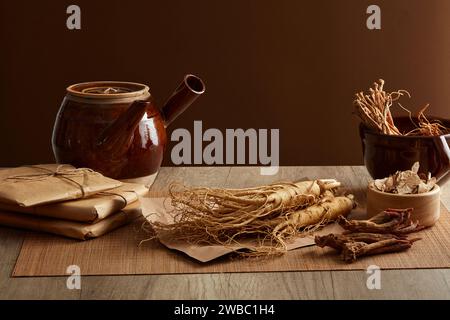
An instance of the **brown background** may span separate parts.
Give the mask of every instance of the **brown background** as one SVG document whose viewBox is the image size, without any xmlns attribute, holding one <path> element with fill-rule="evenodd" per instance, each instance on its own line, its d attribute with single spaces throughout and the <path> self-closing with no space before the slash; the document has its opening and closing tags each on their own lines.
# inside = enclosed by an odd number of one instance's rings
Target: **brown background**
<svg viewBox="0 0 450 320">
<path fill-rule="evenodd" d="M 149 84 L 153 95 L 161 105 L 185 73 L 191 72 L 200 75 L 207 84 L 207 94 L 173 124 L 172 129 L 179 127 L 192 128 L 193 120 L 203 120 L 203 128 L 280 128 L 280 163 L 287 165 L 357 164 L 362 162 L 356 119 L 351 115 L 354 92 L 368 87 L 376 79 L 383 76 L 389 89 L 405 88 L 412 92 L 414 98 L 404 104 L 415 110 L 430 101 L 432 114 L 450 118 L 448 104 L 450 97 L 450 0 L 406 0 L 374 1 L 352 0 L 314 1 L 237 0 L 145 1 L 75 1 L 82 9 L 82 31 L 71 31 L 66 28 L 66 8 L 73 1 L 24 1 L 16 2 L 0 0 L 0 166 L 48 162 L 53 161 L 50 140 L 54 119 L 68 84 L 92 80 L 126 80 Z M 382 31 L 368 31 L 365 25 L 367 5 L 377 3 L 382 8 Z M 170 165 L 170 156 L 167 152 L 165 164 Z"/>
</svg>

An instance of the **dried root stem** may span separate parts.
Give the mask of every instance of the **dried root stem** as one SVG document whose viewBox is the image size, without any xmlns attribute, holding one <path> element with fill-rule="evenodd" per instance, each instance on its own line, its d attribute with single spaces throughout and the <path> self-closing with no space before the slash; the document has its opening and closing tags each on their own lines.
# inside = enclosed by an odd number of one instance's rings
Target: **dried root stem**
<svg viewBox="0 0 450 320">
<path fill-rule="evenodd" d="M 368 220 L 348 220 L 342 217 L 338 218 L 338 223 L 346 230 L 342 235 L 330 234 L 323 236 L 315 236 L 315 242 L 320 247 L 330 247 L 340 253 L 343 260 L 347 262 L 355 261 L 359 257 L 384 253 L 401 251 L 409 249 L 415 241 L 420 240 L 420 238 L 407 239 L 406 234 L 418 231 L 424 229 L 416 222 L 411 221 L 410 217 L 412 209 L 388 209 L 375 216 Z"/>
<path fill-rule="evenodd" d="M 429 103 L 419 111 L 417 116 L 418 122 L 417 128 L 410 131 L 405 134 L 407 136 L 436 136 L 443 135 L 449 133 L 449 129 L 443 125 L 437 120 L 429 121 L 425 115 L 425 110 L 429 107 Z"/>
</svg>

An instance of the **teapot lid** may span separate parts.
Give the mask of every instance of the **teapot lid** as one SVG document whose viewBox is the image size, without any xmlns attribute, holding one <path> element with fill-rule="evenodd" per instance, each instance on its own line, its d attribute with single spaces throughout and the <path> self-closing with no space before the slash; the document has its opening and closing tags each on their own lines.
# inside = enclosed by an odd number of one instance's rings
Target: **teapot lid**
<svg viewBox="0 0 450 320">
<path fill-rule="evenodd" d="M 70 94 L 79 97 L 97 99 L 111 99 L 134 98 L 139 97 L 144 95 L 149 96 L 149 87 L 143 84 L 131 82 L 113 81 L 96 81 L 92 82 L 87 82 L 70 85 L 66 90 Z"/>
</svg>

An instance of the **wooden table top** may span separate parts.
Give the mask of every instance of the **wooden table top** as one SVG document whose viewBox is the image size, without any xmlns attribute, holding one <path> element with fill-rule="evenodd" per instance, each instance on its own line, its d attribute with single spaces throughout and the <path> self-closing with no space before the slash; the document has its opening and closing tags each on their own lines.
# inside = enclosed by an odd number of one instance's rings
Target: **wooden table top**
<svg viewBox="0 0 450 320">
<path fill-rule="evenodd" d="M 245 273 L 177 275 L 102 276 L 91 276 L 81 277 L 81 290 L 69 290 L 66 286 L 67 277 L 49 277 L 11 278 L 11 274 L 25 235 L 24 231 L 0 227 L 0 299 L 450 299 L 450 269 L 385 270 L 381 270 L 381 290 L 369 290 L 366 285 L 367 275 L 365 271 L 336 271 Z M 326 167 L 281 167 L 276 176 L 260 176 L 258 167 L 184 167 L 162 168 L 151 190 L 163 190 L 171 181 L 180 181 L 188 184 L 233 187 L 241 187 L 268 183 L 281 180 L 292 180 L 304 178 L 337 178 L 354 193 L 359 203 L 365 205 L 365 189 L 370 178 L 363 166 L 328 166 Z M 449 209 L 450 205 L 450 192 L 444 187 L 442 193 L 442 201 Z"/>
</svg>

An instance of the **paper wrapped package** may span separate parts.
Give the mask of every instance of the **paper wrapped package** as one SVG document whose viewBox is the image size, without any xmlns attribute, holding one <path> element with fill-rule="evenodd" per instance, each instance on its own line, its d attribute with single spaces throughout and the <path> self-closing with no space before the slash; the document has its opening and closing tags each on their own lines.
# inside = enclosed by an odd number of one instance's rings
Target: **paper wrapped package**
<svg viewBox="0 0 450 320">
<path fill-rule="evenodd" d="M 89 223 L 94 223 L 100 220 L 104 219 L 121 210 L 129 204 L 133 203 L 138 200 L 138 197 L 146 194 L 148 190 L 144 185 L 131 183 L 123 183 L 120 187 L 101 192 L 86 198 L 44 205 L 25 207 L 17 205 L 7 204 L 0 202 L 0 210 L 4 210 L 9 211 L 25 213 L 32 215 Z"/>
<path fill-rule="evenodd" d="M 0 211 L 0 225 L 50 233 L 82 240 L 86 240 L 99 237 L 128 223 L 141 216 L 142 214 L 139 202 L 136 201 L 120 211 L 100 221 L 92 224 L 35 216 L 26 214 L 9 212 L 5 211 Z"/>
<path fill-rule="evenodd" d="M 34 165 L 0 170 L 0 202 L 26 207 L 82 198 L 89 196 L 96 193 L 118 187 L 122 184 L 120 181 L 108 178 L 99 173 L 87 168 L 81 168 L 77 169 L 70 165 L 46 164 L 44 165 Z"/>
</svg>

